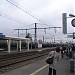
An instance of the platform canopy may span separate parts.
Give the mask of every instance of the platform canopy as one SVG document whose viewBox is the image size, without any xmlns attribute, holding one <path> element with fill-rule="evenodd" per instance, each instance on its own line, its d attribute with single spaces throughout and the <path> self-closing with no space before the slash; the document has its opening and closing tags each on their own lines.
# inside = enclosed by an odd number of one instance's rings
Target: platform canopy
<svg viewBox="0 0 75 75">
<path fill-rule="evenodd" d="M 29 45 L 30 39 L 29 38 L 17 37 L 0 37 L 1 40 L 8 40 L 8 52 L 10 52 L 11 48 L 11 40 L 16 40 L 17 42 L 17 46 L 19 42 L 19 47 L 21 52 L 21 41 L 24 40 L 28 45 L 28 51 L 29 49 Z M 18 48 L 17 47 L 17 49 L 18 49 Z"/>
</svg>

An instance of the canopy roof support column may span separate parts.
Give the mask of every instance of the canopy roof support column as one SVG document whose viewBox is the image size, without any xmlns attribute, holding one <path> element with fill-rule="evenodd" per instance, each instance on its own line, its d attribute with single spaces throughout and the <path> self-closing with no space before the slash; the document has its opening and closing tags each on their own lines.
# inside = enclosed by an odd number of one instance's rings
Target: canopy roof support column
<svg viewBox="0 0 75 75">
<path fill-rule="evenodd" d="M 20 53 L 21 51 L 21 41 L 21 39 L 19 43 L 20 43 L 19 45 L 20 45 L 19 48 L 20 46 Z"/>
<path fill-rule="evenodd" d="M 17 52 L 18 50 L 18 46 L 19 48 L 18 42 L 17 40 Z"/>
<path fill-rule="evenodd" d="M 11 41 L 12 40 L 8 39 L 8 50 L 9 54 L 10 52 Z"/>
<path fill-rule="evenodd" d="M 29 50 L 29 41 L 27 42 L 28 44 L 28 52 Z"/>
</svg>

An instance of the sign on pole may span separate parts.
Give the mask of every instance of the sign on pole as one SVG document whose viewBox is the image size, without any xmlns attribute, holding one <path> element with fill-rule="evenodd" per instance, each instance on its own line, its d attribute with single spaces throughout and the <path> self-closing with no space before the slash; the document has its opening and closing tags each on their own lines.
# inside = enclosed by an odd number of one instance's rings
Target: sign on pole
<svg viewBox="0 0 75 75">
<path fill-rule="evenodd" d="M 42 40 L 38 40 L 38 48 L 42 48 Z"/>
<path fill-rule="evenodd" d="M 62 13 L 62 24 L 63 34 L 67 34 L 67 13 Z"/>
</svg>

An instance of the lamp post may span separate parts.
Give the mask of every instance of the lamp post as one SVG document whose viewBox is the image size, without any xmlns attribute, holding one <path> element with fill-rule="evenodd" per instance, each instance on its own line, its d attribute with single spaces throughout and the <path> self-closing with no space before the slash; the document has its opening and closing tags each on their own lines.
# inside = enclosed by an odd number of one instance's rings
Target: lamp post
<svg viewBox="0 0 75 75">
<path fill-rule="evenodd" d="M 75 26 L 75 18 L 73 19 L 72 19 L 71 23 L 74 28 Z M 75 15 L 71 14 L 68 15 L 71 17 L 75 17 Z M 73 40 L 74 38 L 75 40 L 75 36 L 74 35 L 75 35 L 73 31 Z"/>
<path fill-rule="evenodd" d="M 71 17 L 75 17 L 75 15 L 71 14 L 68 15 Z"/>
<path fill-rule="evenodd" d="M 71 14 L 70 13 L 68 17 L 67 14 L 68 13 L 64 13 L 62 14 L 62 18 L 63 22 L 62 20 L 63 24 L 63 34 L 67 34 L 67 19 L 70 18 L 74 18 L 75 17 L 75 15 Z M 71 22 L 72 26 L 75 27 L 75 19 L 73 19 Z M 73 34 L 74 36 L 74 33 Z"/>
<path fill-rule="evenodd" d="M 70 72 L 74 72 L 74 56 L 75 52 L 74 54 L 75 50 L 75 47 L 73 43 L 72 48 L 72 59 L 70 61 Z M 73 19 L 72 19 L 71 23 L 74 28 L 75 26 L 75 18 Z M 71 14 L 68 15 L 71 17 L 75 17 L 75 15 Z M 74 32 L 73 35 L 73 39 L 75 39 L 74 36 Z"/>
<path fill-rule="evenodd" d="M 71 23 L 74 28 L 75 26 L 75 19 L 72 19 Z M 71 17 L 75 17 L 75 15 L 71 14 L 68 15 Z"/>
<path fill-rule="evenodd" d="M 75 26 L 75 18 L 73 19 L 72 19 L 71 23 L 74 28 Z M 74 58 L 74 56 L 75 46 L 73 44 L 72 53 L 73 56 L 71 57 Z M 71 17 L 75 17 L 75 15 L 71 14 L 68 15 Z M 75 33 L 73 33 L 73 39 L 75 39 Z"/>
<path fill-rule="evenodd" d="M 63 28 L 62 26 L 63 30 L 63 34 L 67 34 L 67 18 L 73 18 L 74 16 L 75 18 L 75 15 L 69 14 L 69 17 L 67 15 L 67 13 L 62 13 L 62 22 Z"/>
</svg>

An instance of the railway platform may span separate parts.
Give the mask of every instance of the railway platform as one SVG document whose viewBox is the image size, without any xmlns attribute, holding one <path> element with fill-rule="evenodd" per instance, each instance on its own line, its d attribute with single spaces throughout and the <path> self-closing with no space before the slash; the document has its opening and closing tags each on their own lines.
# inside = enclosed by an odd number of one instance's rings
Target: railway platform
<svg viewBox="0 0 75 75">
<path fill-rule="evenodd" d="M 62 60 L 58 62 L 57 65 L 56 70 L 57 68 L 57 75 L 75 75 L 75 58 L 74 61 L 74 72 L 72 72 L 74 73 L 70 72 L 70 64 L 69 60 L 71 59 L 67 58 L 62 58 L 64 59 L 60 59 Z"/>
</svg>

